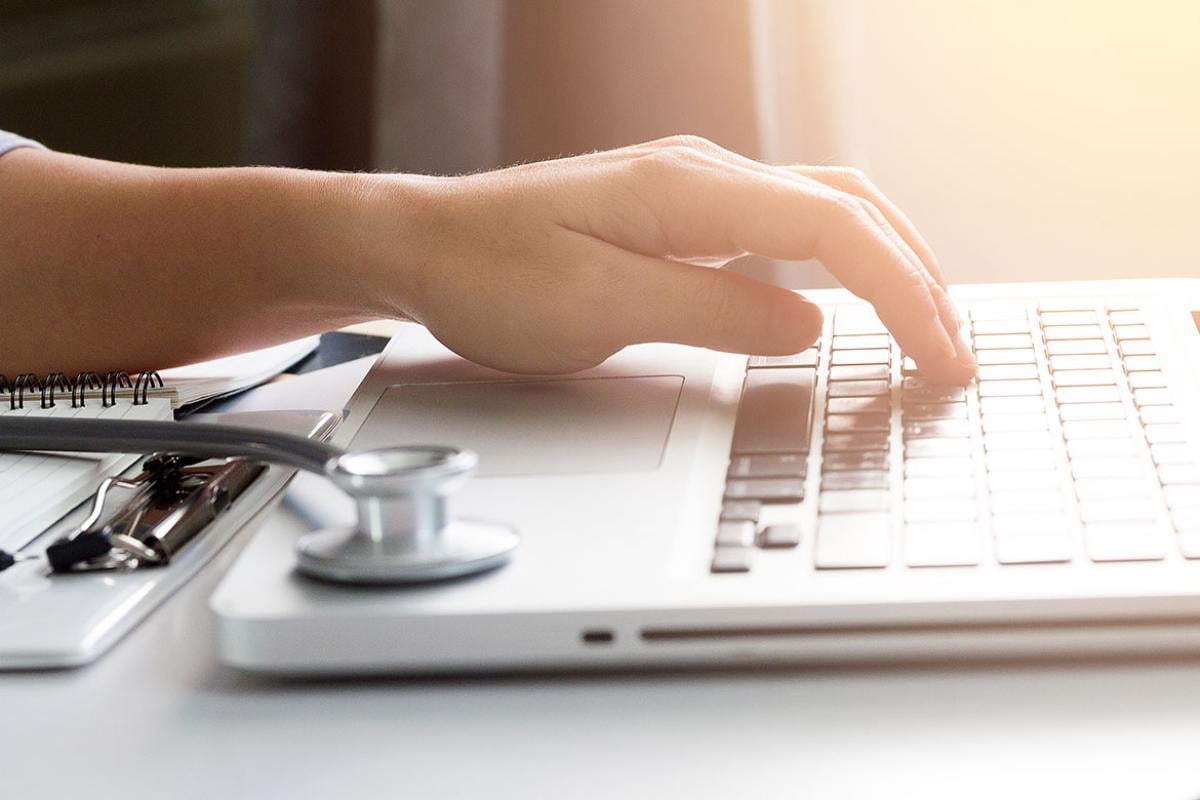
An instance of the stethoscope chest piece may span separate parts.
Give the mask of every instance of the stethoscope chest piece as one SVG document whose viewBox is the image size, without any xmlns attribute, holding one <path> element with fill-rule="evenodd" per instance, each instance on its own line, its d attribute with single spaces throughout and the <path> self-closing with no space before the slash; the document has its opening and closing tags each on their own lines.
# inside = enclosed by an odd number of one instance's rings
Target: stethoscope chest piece
<svg viewBox="0 0 1200 800">
<path fill-rule="evenodd" d="M 448 508 L 448 496 L 462 486 L 477 465 L 475 453 L 450 447 L 406 446 L 348 453 L 329 460 L 325 475 L 354 498 L 359 509 L 356 527 L 317 531 L 301 537 L 296 546 L 299 570 L 308 576 L 336 582 L 366 584 L 400 584 L 438 581 L 488 571 L 508 562 L 520 541 L 516 531 L 505 525 L 479 520 L 453 519 Z"/>
</svg>

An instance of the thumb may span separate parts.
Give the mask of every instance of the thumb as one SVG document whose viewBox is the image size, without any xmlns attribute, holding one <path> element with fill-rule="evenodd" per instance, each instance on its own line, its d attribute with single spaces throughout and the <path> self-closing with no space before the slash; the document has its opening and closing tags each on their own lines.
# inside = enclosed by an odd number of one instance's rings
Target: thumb
<svg viewBox="0 0 1200 800">
<path fill-rule="evenodd" d="M 677 262 L 631 254 L 638 266 L 632 278 L 624 282 L 627 292 L 623 300 L 619 322 L 626 330 L 617 333 L 628 342 L 670 342 L 699 346 L 721 351 L 758 355 L 783 355 L 796 353 L 808 347 L 820 336 L 823 315 L 818 307 L 798 294 L 724 269 L 705 268 Z"/>
</svg>

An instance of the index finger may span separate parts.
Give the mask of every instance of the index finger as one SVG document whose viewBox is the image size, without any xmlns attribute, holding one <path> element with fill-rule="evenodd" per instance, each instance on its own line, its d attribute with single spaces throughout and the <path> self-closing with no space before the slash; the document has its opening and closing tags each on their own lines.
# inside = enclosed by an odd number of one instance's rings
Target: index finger
<svg viewBox="0 0 1200 800">
<path fill-rule="evenodd" d="M 861 199 L 811 179 L 800 180 L 746 169 L 690 149 L 673 147 L 651 152 L 635 160 L 633 192 L 655 219 L 660 236 L 652 254 L 687 258 L 738 251 L 787 260 L 817 259 L 852 292 L 870 302 L 905 352 L 911 355 L 931 378 L 960 383 L 971 380 L 973 366 L 961 362 L 940 318 L 929 283 L 874 222 Z M 645 249 L 646 241 L 634 243 L 629 249 Z"/>
</svg>

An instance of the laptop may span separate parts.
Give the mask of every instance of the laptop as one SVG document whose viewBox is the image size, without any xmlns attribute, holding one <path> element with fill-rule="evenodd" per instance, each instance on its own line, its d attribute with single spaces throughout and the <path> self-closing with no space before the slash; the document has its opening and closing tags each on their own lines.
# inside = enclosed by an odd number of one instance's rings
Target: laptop
<svg viewBox="0 0 1200 800">
<path fill-rule="evenodd" d="M 410 587 L 345 587 L 308 579 L 295 571 L 294 541 L 303 531 L 350 520 L 351 505 L 318 478 L 299 478 L 213 594 L 221 659 L 235 667 L 268 674 L 409 673 L 1074 656 L 1200 652 L 1200 396 L 1198 388 L 1200 280 L 1167 280 L 955 286 L 980 365 L 979 380 L 966 388 L 929 383 L 899 350 L 869 307 L 839 289 L 806 293 L 826 311 L 820 342 L 794 357 L 747 357 L 673 345 L 632 346 L 594 369 L 568 376 L 532 377 L 499 373 L 459 359 L 418 326 L 403 327 L 354 395 L 337 441 L 352 448 L 429 442 L 471 448 L 480 455 L 478 474 L 455 501 L 458 515 L 509 522 L 523 541 L 510 565 L 472 578 Z"/>
</svg>

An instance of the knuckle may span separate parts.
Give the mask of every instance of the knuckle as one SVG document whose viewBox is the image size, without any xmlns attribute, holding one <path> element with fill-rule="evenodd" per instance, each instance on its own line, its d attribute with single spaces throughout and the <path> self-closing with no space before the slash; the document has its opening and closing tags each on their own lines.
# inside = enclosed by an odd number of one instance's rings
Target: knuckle
<svg viewBox="0 0 1200 800">
<path fill-rule="evenodd" d="M 654 182 L 668 180 L 695 169 L 699 160 L 699 154 L 690 148 L 673 146 L 653 150 L 634 159 L 630 166 L 637 178 Z"/>
<path fill-rule="evenodd" d="M 872 182 L 864 171 L 856 167 L 846 166 L 832 168 L 833 175 L 842 182 L 846 184 L 858 187 L 872 187 Z"/>
<path fill-rule="evenodd" d="M 719 146 L 705 137 L 693 134 L 677 134 L 657 140 L 655 144 L 661 148 L 679 148 L 700 153 L 710 154 L 722 150 Z"/>
</svg>

